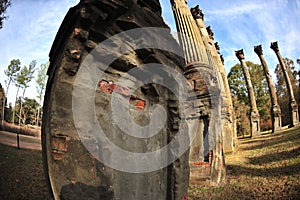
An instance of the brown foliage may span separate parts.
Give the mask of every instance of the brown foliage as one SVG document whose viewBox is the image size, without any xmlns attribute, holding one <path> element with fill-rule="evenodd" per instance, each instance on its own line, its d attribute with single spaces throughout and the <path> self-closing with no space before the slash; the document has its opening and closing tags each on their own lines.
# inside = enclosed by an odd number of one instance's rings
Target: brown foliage
<svg viewBox="0 0 300 200">
<path fill-rule="evenodd" d="M 32 136 L 36 137 L 40 137 L 41 133 L 41 131 L 40 127 L 36 127 L 27 125 L 21 125 L 19 129 L 19 126 L 11 123 L 4 122 L 3 126 L 3 130 L 6 131 L 12 132 L 14 133 L 18 133 L 24 135 Z"/>
<path fill-rule="evenodd" d="M 266 119 L 268 120 L 261 120 L 260 123 L 260 127 L 261 131 L 273 130 L 272 129 L 272 120 L 270 119 Z"/>
</svg>

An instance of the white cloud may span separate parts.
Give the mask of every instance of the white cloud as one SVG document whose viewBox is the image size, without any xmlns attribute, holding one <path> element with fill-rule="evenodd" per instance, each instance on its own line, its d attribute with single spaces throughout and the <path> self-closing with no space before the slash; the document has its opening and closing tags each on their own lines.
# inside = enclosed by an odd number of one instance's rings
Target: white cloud
<svg viewBox="0 0 300 200">
<path fill-rule="evenodd" d="M 206 25 L 211 25 L 214 32 L 216 41 L 220 43 L 221 52 L 224 56 L 225 60 L 226 71 L 229 72 L 229 68 L 240 61 L 235 57 L 234 51 L 240 49 L 244 49 L 246 59 L 259 64 L 258 56 L 253 52 L 253 45 L 262 44 L 267 62 L 272 70 L 278 62 L 274 52 L 269 48 L 271 41 L 278 41 L 281 52 L 284 57 L 288 57 L 295 59 L 300 57 L 300 28 L 299 24 L 300 18 L 300 0 L 243 0 L 239 1 L 231 0 L 217 0 L 209 1 L 189 0 L 188 2 L 191 7 L 199 4 L 205 15 L 205 21 Z M 34 0 L 27 0 L 25 1 L 14 1 L 8 11 L 9 19 L 4 22 L 4 27 L 0 31 L 0 82 L 4 84 L 5 77 L 3 72 L 11 59 L 18 58 L 22 61 L 22 65 L 28 65 L 31 60 L 38 59 L 38 64 L 48 61 L 48 54 L 57 31 L 66 13 L 70 7 L 77 4 L 80 0 L 54 0 L 50 1 Z M 162 4 L 164 17 L 165 21 L 175 30 L 175 25 L 170 3 L 168 0 L 159 0 Z M 34 86 L 31 91 L 36 91 Z"/>
<path fill-rule="evenodd" d="M 203 10 L 205 17 L 205 24 L 211 26 L 215 34 L 215 40 L 220 43 L 221 52 L 224 56 L 225 60 L 226 71 L 228 72 L 230 67 L 239 62 L 235 56 L 234 51 L 240 49 L 244 49 L 246 59 L 256 63 L 260 63 L 258 57 L 253 50 L 253 46 L 260 44 L 262 44 L 267 62 L 268 62 L 272 71 L 278 62 L 275 53 L 269 48 L 271 42 L 278 41 L 281 52 L 284 57 L 288 57 L 295 59 L 300 56 L 300 49 L 298 48 L 300 45 L 300 26 L 298 25 L 300 20 L 300 1 L 286 0 L 267 0 L 263 1 L 259 0 L 240 0 L 242 1 L 226 0 L 203 1 L 195 0 L 189 0 L 188 3 L 190 7 L 200 4 L 200 8 Z M 170 6 L 167 1 L 164 6 L 169 6 L 168 10 L 171 10 Z"/>
<path fill-rule="evenodd" d="M 300 28 L 298 24 L 300 20 L 299 7 L 299 1 L 278 0 L 276 1 L 271 0 L 263 1 L 252 0 L 246 1 L 225 1 L 221 3 L 216 0 L 212 6 L 207 2 L 203 0 L 203 8 L 205 7 L 204 13 L 206 14 L 206 24 L 208 23 L 212 24 L 212 28 L 218 30 L 215 33 L 215 38 L 219 41 L 221 48 L 221 52 L 226 55 L 224 60 L 231 60 L 235 57 L 223 50 L 226 49 L 243 48 L 245 53 L 246 59 L 260 63 L 253 51 L 253 45 L 262 44 L 266 58 L 272 70 L 273 70 L 278 62 L 274 52 L 269 47 L 271 42 L 278 41 L 281 52 L 284 57 L 289 57 L 295 60 L 297 55 L 300 56 L 299 48 L 300 44 Z"/>
</svg>

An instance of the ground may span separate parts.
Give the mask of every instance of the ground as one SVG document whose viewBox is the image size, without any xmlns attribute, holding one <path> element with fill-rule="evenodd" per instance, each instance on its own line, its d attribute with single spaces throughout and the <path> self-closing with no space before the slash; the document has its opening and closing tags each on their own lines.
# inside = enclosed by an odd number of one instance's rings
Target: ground
<svg viewBox="0 0 300 200">
<path fill-rule="evenodd" d="M 266 134 L 261 137 L 252 139 L 242 139 L 237 150 L 234 153 L 226 154 L 227 176 L 227 183 L 218 187 L 190 187 L 189 192 L 189 199 L 300 199 L 300 126 L 273 134 Z M 6 200 L 25 199 L 23 200 L 42 199 L 48 199 L 47 189 L 43 172 L 42 159 L 41 150 L 23 149 L 28 148 L 32 145 L 33 149 L 38 149 L 37 139 L 27 137 L 21 139 L 21 150 L 18 150 L 14 147 L 0 144 L 0 167 L 1 171 L 0 180 L 0 199 Z M 15 136 L 11 135 L 4 135 L 2 131 L 0 134 L 0 142 L 10 141 L 11 143 L 15 141 Z"/>
<path fill-rule="evenodd" d="M 226 155 L 227 181 L 226 185 L 219 187 L 204 188 L 200 187 L 190 187 L 189 192 L 190 199 L 300 199 L 300 126 L 274 134 L 266 134 L 261 137 L 252 139 L 244 139 L 240 141 L 238 150 L 231 154 Z"/>
</svg>

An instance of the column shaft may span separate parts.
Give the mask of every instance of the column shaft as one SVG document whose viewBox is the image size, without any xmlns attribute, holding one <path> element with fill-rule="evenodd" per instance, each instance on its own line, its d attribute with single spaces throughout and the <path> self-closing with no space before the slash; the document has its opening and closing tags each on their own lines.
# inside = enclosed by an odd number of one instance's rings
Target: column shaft
<svg viewBox="0 0 300 200">
<path fill-rule="evenodd" d="M 199 62 L 209 64 L 208 61 L 207 55 L 205 51 L 205 47 L 199 30 L 194 19 L 193 18 L 189 9 L 187 6 L 185 1 L 181 0 L 176 0 L 178 1 L 171 1 L 175 19 L 177 29 L 180 34 L 179 41 L 182 46 L 185 53 L 186 63 L 187 65 L 191 63 Z"/>
<path fill-rule="evenodd" d="M 208 56 L 211 61 L 210 61 L 215 68 L 215 70 L 218 75 L 219 79 L 219 83 L 221 86 L 221 94 L 223 98 L 225 104 L 223 110 L 226 119 L 224 124 L 224 128 L 222 133 L 223 141 L 223 146 L 224 150 L 228 152 L 233 151 L 235 146 L 236 146 L 236 142 L 237 136 L 236 137 L 234 114 L 230 90 L 224 66 L 221 59 L 220 55 L 215 45 L 214 39 L 210 37 L 203 20 L 204 19 L 204 15 L 197 5 L 196 7 L 191 9 L 194 18 L 198 27 L 203 38 L 204 44 L 207 50 Z"/>
<path fill-rule="evenodd" d="M 203 178 L 208 179 L 215 183 L 223 182 L 225 175 L 224 160 L 221 136 L 220 132 L 222 131 L 221 124 L 221 120 L 218 114 L 221 113 L 221 103 L 217 103 L 219 100 L 221 86 L 216 68 L 216 64 L 204 43 L 202 35 L 187 5 L 186 0 L 171 0 L 172 8 L 174 13 L 177 29 L 179 33 L 184 34 L 179 36 L 179 42 L 182 44 L 187 44 L 182 46 L 185 53 L 186 63 L 185 76 L 187 80 L 191 94 L 187 101 L 187 109 L 190 109 L 190 114 L 186 119 L 189 126 L 189 133 L 196 131 L 196 136 L 190 147 L 190 184 L 201 184 Z M 193 123 L 199 123 L 199 127 L 197 130 L 193 130 Z M 210 143 L 215 140 L 214 144 Z M 219 83 L 215 83 L 217 79 Z"/>
<path fill-rule="evenodd" d="M 271 106 L 272 125 L 272 132 L 275 132 L 281 130 L 281 125 L 282 127 L 281 120 L 281 110 L 277 100 L 277 97 L 275 87 L 270 74 L 269 68 L 265 59 L 263 53 L 261 45 L 257 45 L 259 46 L 255 46 L 254 49 L 255 53 L 258 55 L 260 60 L 267 80 L 269 91 L 269 93 L 271 98 L 272 108 Z"/>
<path fill-rule="evenodd" d="M 244 56 L 243 50 L 238 50 L 240 51 L 236 51 L 236 55 L 238 58 L 241 64 L 245 78 L 248 94 L 250 102 L 250 127 L 251 137 L 259 135 L 260 129 L 260 116 L 257 108 L 256 101 L 254 93 L 254 91 L 250 75 Z"/>
<path fill-rule="evenodd" d="M 299 123 L 299 119 L 298 106 L 294 96 L 294 94 L 291 82 L 284 62 L 279 50 L 278 44 L 277 42 L 273 42 L 272 44 L 271 42 L 271 47 L 269 48 L 273 49 L 279 61 L 286 83 L 289 96 L 289 100 L 291 115 L 290 114 L 291 122 L 290 126 L 292 127 L 298 124 Z"/>
</svg>

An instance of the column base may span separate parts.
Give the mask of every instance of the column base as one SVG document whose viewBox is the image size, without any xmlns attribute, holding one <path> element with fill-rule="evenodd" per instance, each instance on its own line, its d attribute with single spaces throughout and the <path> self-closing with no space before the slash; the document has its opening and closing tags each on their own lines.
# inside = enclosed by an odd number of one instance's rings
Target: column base
<svg viewBox="0 0 300 200">
<path fill-rule="evenodd" d="M 260 117 L 257 113 L 256 115 L 252 115 L 250 119 L 250 124 L 251 128 L 250 126 L 251 136 L 254 137 L 262 135 L 260 133 Z"/>
<path fill-rule="evenodd" d="M 225 126 L 224 124 L 222 133 L 223 143 L 223 149 L 225 153 L 232 152 L 234 151 L 235 143 L 234 138 L 235 140 L 234 135 L 234 130 L 231 129 L 233 128 L 230 123 L 225 123 Z"/>
<path fill-rule="evenodd" d="M 272 133 L 276 132 L 281 130 L 281 116 L 276 116 L 278 117 L 273 117 L 272 122 Z"/>
<path fill-rule="evenodd" d="M 297 101 L 293 101 L 290 103 L 291 115 L 291 123 L 290 127 L 291 127 L 295 126 L 299 124 L 299 119 L 298 106 L 296 102 Z"/>
</svg>

